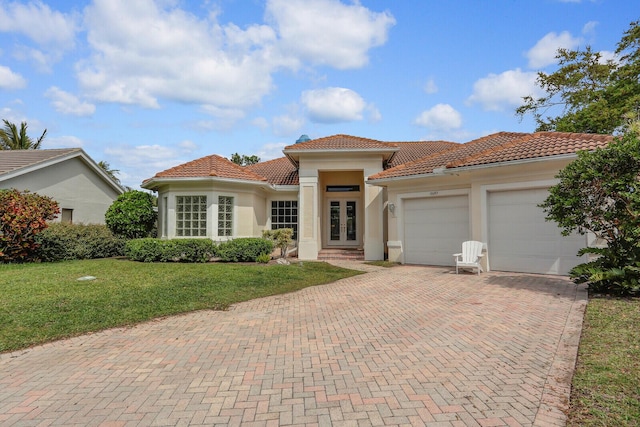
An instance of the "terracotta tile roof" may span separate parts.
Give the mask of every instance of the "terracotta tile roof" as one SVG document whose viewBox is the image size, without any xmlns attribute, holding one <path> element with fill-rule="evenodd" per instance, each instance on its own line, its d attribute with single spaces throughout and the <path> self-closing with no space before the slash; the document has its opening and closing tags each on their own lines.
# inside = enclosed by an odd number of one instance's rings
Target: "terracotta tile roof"
<svg viewBox="0 0 640 427">
<path fill-rule="evenodd" d="M 512 141 L 513 140 L 528 135 L 523 133 L 501 132 L 474 140 L 464 144 L 457 144 L 446 150 L 406 163 L 394 167 L 369 177 L 370 180 L 377 179 L 390 178 L 426 174 L 432 173 L 434 169 L 444 167 L 451 163 Z"/>
<path fill-rule="evenodd" d="M 0 175 L 6 174 L 20 169 L 32 166 L 77 152 L 81 152 L 81 148 L 70 148 L 68 149 L 54 149 L 20 150 L 0 150 Z"/>
<path fill-rule="evenodd" d="M 315 139 L 287 146 L 283 149 L 286 151 L 293 150 L 339 150 L 362 149 L 393 149 L 397 147 L 397 145 L 393 143 L 389 143 L 365 138 L 341 134 Z"/>
<path fill-rule="evenodd" d="M 447 164 L 448 168 L 479 165 L 518 160 L 539 158 L 551 156 L 575 153 L 581 150 L 593 150 L 600 147 L 604 147 L 613 140 L 613 136 L 608 135 L 586 134 L 555 132 L 539 132 L 522 137 L 506 144 L 486 150 L 469 157 Z"/>
<path fill-rule="evenodd" d="M 253 165 L 247 166 L 246 169 L 257 174 L 265 177 L 269 183 L 277 185 L 299 185 L 299 177 L 297 168 L 294 166 L 288 158 L 283 157 L 258 163 Z"/>
<path fill-rule="evenodd" d="M 152 178 L 187 178 L 214 177 L 253 181 L 266 181 L 266 178 L 243 167 L 238 165 L 223 157 L 216 155 L 210 155 L 174 167 L 158 173 Z"/>
<path fill-rule="evenodd" d="M 457 143 L 444 141 L 421 141 L 417 142 L 391 142 L 399 147 L 399 151 L 394 156 L 388 167 L 392 167 L 412 161 L 455 147 L 460 146 Z"/>
</svg>

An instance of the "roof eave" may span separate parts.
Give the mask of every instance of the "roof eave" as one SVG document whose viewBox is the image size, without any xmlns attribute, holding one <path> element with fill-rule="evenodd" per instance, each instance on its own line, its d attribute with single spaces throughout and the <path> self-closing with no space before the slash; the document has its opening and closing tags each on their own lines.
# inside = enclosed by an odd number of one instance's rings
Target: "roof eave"
<svg viewBox="0 0 640 427">
<path fill-rule="evenodd" d="M 226 178 L 214 176 L 208 176 L 206 177 L 154 177 L 147 180 L 142 183 L 140 187 L 151 190 L 156 190 L 158 185 L 182 182 L 210 182 L 210 181 L 227 183 L 246 184 L 264 187 L 273 188 L 273 185 L 265 181 L 247 180 L 232 178 Z"/>
<path fill-rule="evenodd" d="M 467 166 L 453 167 L 449 167 L 444 170 L 445 174 L 486 169 L 496 167 L 508 166 L 542 162 L 542 161 L 557 160 L 572 160 L 577 158 L 577 153 L 568 153 L 566 154 L 556 155 L 514 160 Z"/>
<path fill-rule="evenodd" d="M 444 168 L 434 168 L 433 173 L 421 174 L 407 175 L 369 180 L 366 181 L 373 185 L 379 185 L 384 186 L 384 184 L 415 179 L 419 179 L 439 177 L 447 175 L 452 175 L 461 172 L 480 170 L 491 168 L 526 164 L 552 160 L 572 160 L 578 157 L 576 153 L 569 153 L 560 155 L 539 157 L 526 159 L 505 161 L 478 165 Z"/>
</svg>

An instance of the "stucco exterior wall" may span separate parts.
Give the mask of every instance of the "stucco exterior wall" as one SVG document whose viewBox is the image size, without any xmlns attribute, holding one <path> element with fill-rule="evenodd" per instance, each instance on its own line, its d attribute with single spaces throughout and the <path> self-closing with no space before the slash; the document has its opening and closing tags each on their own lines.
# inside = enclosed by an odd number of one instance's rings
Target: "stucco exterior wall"
<svg viewBox="0 0 640 427">
<path fill-rule="evenodd" d="M 79 158 L 72 158 L 60 163 L 39 169 L 4 181 L 0 184 L 1 188 L 15 188 L 22 191 L 26 190 L 50 197 L 57 201 L 61 209 L 73 209 L 73 223 L 98 224 L 104 224 L 104 217 L 107 210 L 120 193 L 107 183 Z"/>
<path fill-rule="evenodd" d="M 159 237 L 166 238 L 176 238 L 176 196 L 207 196 L 207 228 L 206 237 L 219 241 L 240 237 L 259 237 L 267 226 L 266 192 L 260 188 L 256 188 L 246 184 L 228 183 L 223 184 L 208 182 L 187 182 L 158 188 Z M 228 196 L 233 197 L 233 221 L 232 236 L 218 236 L 218 200 L 219 196 Z"/>
</svg>

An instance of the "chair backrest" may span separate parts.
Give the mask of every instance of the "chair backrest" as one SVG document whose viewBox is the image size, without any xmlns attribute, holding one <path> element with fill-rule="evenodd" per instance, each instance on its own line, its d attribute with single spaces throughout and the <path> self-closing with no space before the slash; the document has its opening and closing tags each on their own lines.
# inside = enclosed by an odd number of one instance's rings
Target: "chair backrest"
<svg viewBox="0 0 640 427">
<path fill-rule="evenodd" d="M 470 262 L 472 263 L 477 261 L 479 256 L 482 255 L 483 243 L 478 241 L 465 241 L 462 245 L 462 258 L 463 262 Z"/>
</svg>

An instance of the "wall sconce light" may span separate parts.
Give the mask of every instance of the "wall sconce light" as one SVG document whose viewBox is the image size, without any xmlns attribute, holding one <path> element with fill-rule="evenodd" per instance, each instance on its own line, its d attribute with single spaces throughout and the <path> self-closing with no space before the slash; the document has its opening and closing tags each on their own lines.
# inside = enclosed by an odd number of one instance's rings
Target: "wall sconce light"
<svg viewBox="0 0 640 427">
<path fill-rule="evenodd" d="M 389 202 L 388 205 L 389 212 L 391 212 L 393 214 L 395 211 L 395 204 L 391 202 Z"/>
</svg>

